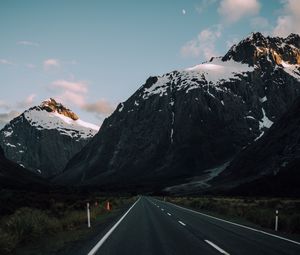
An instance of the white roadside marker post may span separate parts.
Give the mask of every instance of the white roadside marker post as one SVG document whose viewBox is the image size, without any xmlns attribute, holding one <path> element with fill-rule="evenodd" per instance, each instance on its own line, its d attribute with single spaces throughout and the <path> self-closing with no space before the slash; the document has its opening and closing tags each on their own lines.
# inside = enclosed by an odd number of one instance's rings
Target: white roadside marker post
<svg viewBox="0 0 300 255">
<path fill-rule="evenodd" d="M 91 226 L 90 219 L 90 210 L 89 203 L 87 203 L 87 218 L 88 228 L 92 227 Z"/>
<path fill-rule="evenodd" d="M 275 213 L 275 231 L 278 231 L 278 210 L 276 210 Z"/>
</svg>

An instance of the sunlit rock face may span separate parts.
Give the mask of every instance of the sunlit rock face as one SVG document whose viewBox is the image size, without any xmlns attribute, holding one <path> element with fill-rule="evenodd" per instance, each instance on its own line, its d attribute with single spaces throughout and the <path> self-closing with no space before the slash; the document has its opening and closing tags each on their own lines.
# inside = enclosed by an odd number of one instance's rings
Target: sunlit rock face
<svg viewBox="0 0 300 255">
<path fill-rule="evenodd" d="M 32 171 L 44 177 L 51 177 L 61 172 L 70 158 L 80 151 L 98 131 L 99 127 L 95 125 L 82 121 L 75 113 L 53 99 L 48 99 L 41 103 L 41 105 L 30 108 L 7 124 L 0 132 L 0 144 L 4 151 L 6 157 L 11 160 Z"/>
<path fill-rule="evenodd" d="M 57 183 L 84 185 L 96 185 L 104 188 L 121 187 L 160 188 L 188 181 L 193 178 L 205 179 L 210 170 L 229 161 L 242 149 L 261 137 L 286 110 L 300 93 L 300 77 L 298 61 L 299 43 L 299 36 L 291 35 L 286 38 L 269 38 L 257 33 L 252 34 L 230 49 L 224 57 L 213 58 L 208 62 L 183 70 L 172 71 L 161 76 L 150 77 L 126 102 L 120 104 L 112 115 L 104 121 L 100 131 L 84 149 L 69 162 L 63 174 L 56 179 Z M 284 49 L 290 49 L 289 53 Z"/>
</svg>

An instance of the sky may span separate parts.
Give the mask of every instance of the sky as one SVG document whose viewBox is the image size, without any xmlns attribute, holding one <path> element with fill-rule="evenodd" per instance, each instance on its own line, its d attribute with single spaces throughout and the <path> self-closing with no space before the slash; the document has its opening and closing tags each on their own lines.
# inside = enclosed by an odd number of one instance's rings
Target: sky
<svg viewBox="0 0 300 255">
<path fill-rule="evenodd" d="M 187 68 L 206 61 L 212 57 L 224 55 L 231 46 L 253 32 L 261 31 L 264 35 L 285 37 L 292 33 L 300 33 L 300 0 L 125 0 L 25 0 L 0 0 L 0 30 L 2 35 L 0 41 L 0 127 L 18 114 L 50 97 L 57 99 L 78 114 L 83 120 L 100 125 L 105 118 L 111 114 L 118 104 L 131 96 L 146 80 L 149 76 L 160 75 L 175 70 Z"/>
</svg>

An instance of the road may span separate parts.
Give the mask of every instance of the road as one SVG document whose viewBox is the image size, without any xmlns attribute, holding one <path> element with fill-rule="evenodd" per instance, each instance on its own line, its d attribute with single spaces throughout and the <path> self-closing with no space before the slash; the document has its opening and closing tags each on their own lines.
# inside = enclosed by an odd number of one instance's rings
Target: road
<svg viewBox="0 0 300 255">
<path fill-rule="evenodd" d="M 117 223 L 93 248 L 88 255 L 109 255 L 146 255 L 150 254 L 161 255 L 166 254 L 171 255 L 184 254 L 191 255 L 195 254 L 212 255 L 264 255 L 300 255 L 300 243 L 294 242 L 290 240 L 274 236 L 265 232 L 255 230 L 202 214 L 165 202 L 148 197 L 141 197 L 123 216 Z"/>
</svg>

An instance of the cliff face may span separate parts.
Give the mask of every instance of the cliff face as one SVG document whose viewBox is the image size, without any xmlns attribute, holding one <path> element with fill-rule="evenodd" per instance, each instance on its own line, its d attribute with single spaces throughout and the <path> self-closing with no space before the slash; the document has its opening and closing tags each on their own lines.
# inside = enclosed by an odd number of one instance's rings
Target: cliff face
<svg viewBox="0 0 300 255">
<path fill-rule="evenodd" d="M 191 178 L 206 178 L 207 171 L 230 160 L 243 148 L 262 136 L 287 109 L 300 92 L 300 75 L 298 62 L 299 45 L 300 41 L 299 36 L 292 35 L 286 38 L 266 38 L 259 34 L 253 34 L 230 49 L 228 53 L 222 58 L 214 58 L 209 62 L 184 70 L 171 72 L 162 76 L 150 77 L 141 88 L 136 91 L 126 102 L 120 104 L 112 115 L 104 121 L 100 131 L 85 148 L 69 162 L 63 174 L 56 178 L 56 182 L 65 184 L 86 185 L 93 185 L 108 188 L 115 187 L 160 188 L 187 181 Z M 288 55 L 287 48 L 293 53 Z"/>
<path fill-rule="evenodd" d="M 0 144 L 4 150 L 5 156 L 9 159 L 44 177 L 50 177 L 57 174 L 62 171 L 69 159 L 81 150 L 97 132 L 97 126 L 81 121 L 76 114 L 53 99 L 50 99 L 43 102 L 40 106 L 36 106 L 27 110 L 21 115 L 14 119 L 1 130 L 0 135 Z"/>
<path fill-rule="evenodd" d="M 299 196 L 300 190 L 299 181 L 300 171 L 299 172 L 300 163 L 300 97 L 298 97 L 289 109 L 283 115 L 268 131 L 262 138 L 241 151 L 230 164 L 213 182 L 213 186 L 228 187 L 237 187 L 231 192 L 255 195 L 271 194 L 279 196 L 282 195 L 288 195 Z"/>
</svg>

